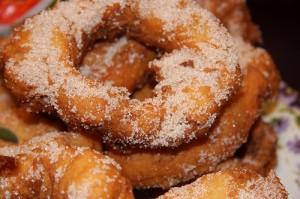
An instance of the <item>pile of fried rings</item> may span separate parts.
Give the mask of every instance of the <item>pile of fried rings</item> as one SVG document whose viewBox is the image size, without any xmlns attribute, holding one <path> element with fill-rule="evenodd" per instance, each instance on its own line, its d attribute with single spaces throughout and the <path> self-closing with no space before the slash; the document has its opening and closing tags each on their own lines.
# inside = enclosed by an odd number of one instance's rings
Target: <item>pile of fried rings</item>
<svg viewBox="0 0 300 199">
<path fill-rule="evenodd" d="M 170 198 L 287 198 L 287 193 L 273 170 L 276 164 L 276 134 L 270 125 L 260 120 L 265 108 L 275 103 L 280 79 L 278 72 L 269 54 L 257 45 L 262 41 L 258 27 L 253 24 L 245 2 L 241 0 L 81 0 L 59 1 L 54 7 L 25 20 L 23 24 L 17 27 L 8 39 L 1 41 L 0 65 L 2 71 L 0 89 L 0 126 L 15 133 L 20 141 L 18 145 L 3 141 L 0 142 L 0 194 L 6 198 Z M 137 190 L 134 197 L 133 189 Z"/>
</svg>

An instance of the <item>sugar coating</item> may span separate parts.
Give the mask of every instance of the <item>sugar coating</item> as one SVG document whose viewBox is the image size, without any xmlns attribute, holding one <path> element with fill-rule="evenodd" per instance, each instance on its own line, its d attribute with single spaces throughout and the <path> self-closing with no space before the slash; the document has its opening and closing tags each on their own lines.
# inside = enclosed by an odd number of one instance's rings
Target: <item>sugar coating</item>
<svg viewBox="0 0 300 199">
<path fill-rule="evenodd" d="M 116 119 L 111 115 L 116 115 L 124 103 L 129 105 L 121 111 L 124 117 L 120 119 L 120 129 L 129 129 L 128 132 L 120 133 L 107 129 L 104 140 L 112 140 L 125 144 L 135 144 L 147 147 L 176 146 L 183 141 L 187 142 L 197 137 L 200 131 L 211 126 L 217 117 L 217 112 L 211 112 L 216 106 L 218 110 L 232 94 L 233 88 L 238 82 L 237 50 L 231 37 L 226 30 L 212 14 L 188 0 L 154 1 L 145 0 L 139 1 L 131 1 L 111 0 L 107 1 L 95 0 L 72 0 L 64 2 L 60 2 L 53 10 L 46 11 L 26 21 L 22 31 L 30 33 L 30 39 L 23 47 L 29 49 L 24 59 L 18 60 L 10 57 L 5 67 L 13 73 L 18 80 L 24 81 L 26 85 L 32 88 L 28 94 L 28 99 L 38 96 L 46 96 L 50 106 L 54 107 L 60 116 L 67 122 L 71 119 L 66 117 L 63 110 L 69 110 L 80 121 L 82 126 L 92 126 L 99 127 Z M 104 23 L 102 19 L 105 12 L 115 5 L 120 5 L 120 9 L 129 8 L 143 20 L 149 19 L 153 17 L 158 18 L 163 24 L 163 40 L 176 41 L 176 31 L 181 28 L 185 30 L 182 34 L 187 38 L 192 37 L 192 41 L 185 40 L 178 44 L 180 49 L 175 50 L 150 64 L 157 69 L 157 74 L 161 80 L 155 88 L 155 97 L 144 101 L 130 100 L 130 94 L 126 89 L 88 80 L 72 67 L 81 56 L 81 49 L 90 40 L 89 36 L 94 32 L 96 27 Z M 84 109 L 73 104 L 71 99 L 85 99 L 104 100 L 104 105 L 100 105 L 91 110 Z M 56 43 L 57 36 L 62 34 L 71 47 L 79 49 L 79 53 L 75 59 Z M 156 116 L 147 118 L 146 122 L 134 117 L 140 112 L 147 111 L 149 106 L 157 112 Z M 104 61 L 109 63 L 117 47 L 111 49 Z M 61 91 L 69 101 L 63 106 L 58 101 L 61 96 Z M 193 43 L 193 49 L 188 47 L 188 43 Z M 190 62 L 193 66 L 183 66 Z M 98 117 L 100 113 L 104 112 L 104 116 Z M 201 35 L 198 40 L 197 34 Z M 223 81 L 226 77 L 228 82 Z"/>
<path fill-rule="evenodd" d="M 179 198 L 183 199 L 188 198 L 206 198 L 210 196 L 221 197 L 225 199 L 263 199 L 272 198 L 285 199 L 287 198 L 287 194 L 275 173 L 271 172 L 267 177 L 260 176 L 255 173 L 249 172 L 245 170 L 239 170 L 228 170 L 202 176 L 195 181 L 187 185 L 180 187 L 171 188 L 167 193 L 159 197 L 159 199 L 163 199 L 170 198 L 175 199 Z"/>
<path fill-rule="evenodd" d="M 241 38 L 242 37 L 236 37 L 235 36 L 234 41 L 236 45 L 239 50 L 238 57 L 239 55 L 239 62 L 241 69 L 243 73 L 246 73 L 246 69 L 248 64 L 254 62 L 255 57 L 258 57 L 264 54 L 266 54 L 266 52 L 263 48 L 257 47 L 255 47 Z M 270 63 L 265 63 L 268 64 Z M 267 59 L 266 61 L 268 61 Z"/>
<path fill-rule="evenodd" d="M 125 79 L 129 79 L 135 75 L 134 73 L 132 74 L 127 73 L 123 74 L 124 69 L 126 70 L 128 66 L 135 68 L 137 63 L 140 61 L 144 61 L 146 67 L 146 58 L 144 53 L 136 52 L 139 50 L 131 49 L 135 44 L 133 40 L 129 40 L 125 35 L 119 39 L 113 42 L 101 43 L 96 43 L 92 50 L 85 56 L 79 68 L 80 73 L 84 76 L 90 79 L 101 81 L 105 84 L 115 85 L 117 80 L 114 79 L 114 75 L 120 76 L 123 75 Z M 107 75 L 113 77 L 107 79 Z M 124 68 L 123 63 L 127 67 Z M 121 55 L 123 57 L 120 59 Z M 113 71 L 113 73 L 109 72 Z M 126 53 L 126 55 L 123 54 Z"/>
<path fill-rule="evenodd" d="M 98 60 L 104 63 L 104 65 L 103 66 L 99 66 L 97 61 L 92 65 L 81 65 L 79 69 L 81 73 L 82 74 L 87 77 L 95 79 L 100 79 L 101 76 L 105 75 L 105 72 L 106 74 L 108 68 L 112 66 L 113 62 L 113 59 L 118 52 L 122 49 L 122 47 L 128 43 L 128 41 L 127 37 L 122 37 L 122 38 L 115 42 L 110 46 L 106 49 L 103 56 L 101 56 L 97 53 L 93 53 L 93 54 L 96 58 L 96 60 Z"/>
<path fill-rule="evenodd" d="M 232 0 L 228 1 L 218 0 L 197 0 L 195 1 L 205 8 L 213 12 L 225 25 L 228 29 L 231 34 L 235 37 L 242 37 L 246 40 L 254 43 L 261 42 L 261 34 L 257 26 L 252 22 L 250 13 L 247 7 L 246 0 Z"/>
<path fill-rule="evenodd" d="M 93 180 L 82 180 L 75 178 L 73 183 L 70 177 L 67 189 L 63 189 L 55 190 L 68 195 L 69 198 L 89 198 L 91 194 L 89 190 L 96 187 L 100 187 L 108 189 L 117 182 L 118 186 L 122 186 L 123 180 L 117 171 L 121 169 L 117 163 L 109 157 L 101 155 L 98 152 L 86 147 L 70 146 L 67 139 L 71 139 L 69 133 L 53 132 L 41 136 L 35 137 L 26 143 L 18 146 L 9 146 L 0 148 L 0 155 L 15 158 L 17 164 L 25 164 L 32 163 L 28 169 L 11 173 L 13 174 L 7 176 L 5 175 L 0 176 L 0 192 L 4 194 L 3 190 L 6 190 L 5 194 L 16 197 L 24 197 L 21 192 L 17 191 L 20 187 L 14 188 L 17 179 L 21 179 L 25 182 L 40 182 L 42 185 L 30 187 L 30 184 L 26 185 L 26 183 L 15 186 L 23 186 L 23 190 L 31 190 L 32 194 L 44 193 L 49 197 L 55 195 L 52 186 L 58 186 L 64 178 L 67 178 L 65 173 L 69 172 L 70 166 L 73 166 L 78 158 L 85 158 L 85 161 L 90 162 L 90 165 L 86 169 L 82 175 L 93 173 Z M 51 183 L 45 180 L 45 176 L 52 176 L 53 178 Z M 93 153 L 93 155 L 89 157 L 88 153 Z M 74 134 L 74 138 L 79 135 Z M 81 165 L 77 165 L 77 170 Z M 122 180 L 118 182 L 117 180 Z M 99 194 L 98 192 L 94 194 Z"/>
<path fill-rule="evenodd" d="M 244 199 L 244 198 L 248 199 L 267 198 L 279 198 L 277 199 L 283 198 L 287 198 L 287 194 L 283 186 L 280 182 L 274 171 L 271 171 L 267 177 L 267 178 L 260 176 L 256 179 L 251 180 L 247 181 L 246 185 L 245 186 L 243 190 L 242 188 L 239 192 L 238 198 Z"/>
</svg>

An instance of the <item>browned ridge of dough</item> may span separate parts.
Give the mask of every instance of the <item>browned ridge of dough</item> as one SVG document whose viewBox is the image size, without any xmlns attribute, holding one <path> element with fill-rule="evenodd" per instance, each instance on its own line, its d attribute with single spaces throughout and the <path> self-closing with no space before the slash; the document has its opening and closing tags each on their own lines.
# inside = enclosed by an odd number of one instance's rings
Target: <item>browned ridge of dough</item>
<svg viewBox="0 0 300 199">
<path fill-rule="evenodd" d="M 261 121 L 259 121 L 253 128 L 250 133 L 247 143 L 246 142 L 238 152 L 243 154 L 237 154 L 232 158 L 226 160 L 220 164 L 218 166 L 217 170 L 224 170 L 229 168 L 233 168 L 237 167 L 242 168 L 247 168 L 252 170 L 264 176 L 266 176 L 271 170 L 275 168 L 276 162 L 276 147 L 277 137 L 276 133 L 272 127 L 272 126 Z"/>
<path fill-rule="evenodd" d="M 188 199 L 192 198 L 203 199 L 211 198 L 222 199 L 248 199 L 252 198 L 263 199 L 269 199 L 273 198 L 280 199 L 287 199 L 288 195 L 285 189 L 278 178 L 272 170 L 267 176 L 268 177 L 263 177 L 253 171 L 244 169 L 230 169 L 228 170 L 222 171 L 205 175 L 201 177 L 194 182 L 190 184 L 180 187 L 175 188 L 171 188 L 167 193 L 157 198 L 160 199 Z"/>
</svg>

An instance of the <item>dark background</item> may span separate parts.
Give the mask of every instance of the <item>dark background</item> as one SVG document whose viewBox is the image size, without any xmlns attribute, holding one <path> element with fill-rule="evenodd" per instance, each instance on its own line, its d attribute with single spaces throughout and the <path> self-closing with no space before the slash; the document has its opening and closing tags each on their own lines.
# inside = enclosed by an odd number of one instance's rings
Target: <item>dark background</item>
<svg viewBox="0 0 300 199">
<path fill-rule="evenodd" d="M 281 72 L 283 79 L 292 87 L 300 91 L 300 0 L 248 0 L 247 3 L 251 11 L 253 19 L 256 23 L 260 25 L 261 30 L 263 34 L 264 43 L 263 46 L 270 52 L 279 68 Z"/>
</svg>

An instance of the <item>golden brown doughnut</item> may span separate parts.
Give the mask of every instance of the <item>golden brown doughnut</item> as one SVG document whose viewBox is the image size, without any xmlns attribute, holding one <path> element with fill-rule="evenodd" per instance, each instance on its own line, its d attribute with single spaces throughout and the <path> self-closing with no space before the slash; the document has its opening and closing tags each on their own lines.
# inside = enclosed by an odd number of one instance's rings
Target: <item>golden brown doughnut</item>
<svg viewBox="0 0 300 199">
<path fill-rule="evenodd" d="M 107 154 L 116 160 L 122 166 L 125 176 L 129 178 L 134 186 L 142 188 L 155 187 L 159 187 L 166 188 L 189 180 L 195 177 L 215 170 L 218 164 L 232 156 L 241 145 L 246 142 L 250 130 L 260 113 L 262 103 L 267 99 L 276 95 L 279 85 L 279 78 L 278 73 L 272 60 L 268 53 L 262 49 L 253 47 L 249 44 L 243 42 L 239 40 L 240 58 L 240 65 L 242 66 L 244 77 L 242 88 L 232 101 L 224 109 L 224 111 L 215 125 L 206 136 L 184 146 L 175 149 L 167 150 L 131 150 L 124 154 L 118 150 L 108 149 Z"/>
<path fill-rule="evenodd" d="M 278 178 L 273 171 L 269 173 L 267 177 L 263 177 L 256 173 L 250 170 L 240 169 L 232 169 L 230 170 L 220 171 L 220 172 L 208 174 L 201 177 L 194 182 L 190 184 L 180 187 L 172 188 L 165 194 L 157 198 L 160 199 L 192 199 L 190 198 L 199 199 L 243 199 L 250 199 L 254 198 L 261 199 L 269 199 L 273 198 L 280 199 L 288 199 L 288 194 Z"/>
<path fill-rule="evenodd" d="M 68 198 L 85 198 L 90 199 L 94 198 L 121 199 L 126 199 L 133 198 L 132 189 L 130 184 L 120 173 L 121 168 L 115 161 L 108 157 L 103 155 L 98 152 L 87 147 L 82 147 L 74 146 L 74 143 L 80 135 L 76 134 L 70 137 L 70 133 L 49 133 L 42 136 L 36 137 L 25 143 L 19 146 L 10 146 L 0 148 L 0 158 L 1 162 L 0 167 L 0 195 L 6 198 L 55 198 L 59 199 Z"/>
<path fill-rule="evenodd" d="M 68 124 L 82 126 L 86 128 L 103 129 L 102 133 L 106 141 L 127 145 L 133 145 L 142 148 L 174 147 L 192 140 L 200 136 L 212 126 L 224 104 L 229 100 L 240 83 L 239 68 L 237 62 L 237 53 L 231 37 L 227 31 L 211 13 L 203 9 L 197 4 L 190 0 L 175 0 L 165 1 L 155 0 L 129 1 L 113 0 L 109 1 L 99 0 L 72 0 L 57 3 L 54 9 L 45 11 L 27 20 L 24 25 L 15 30 L 13 37 L 5 50 L 5 75 L 6 84 L 17 97 L 27 102 L 38 101 L 46 111 L 45 104 L 56 110 L 59 116 Z M 78 65 L 84 53 L 93 41 L 95 36 L 104 38 L 108 36 L 106 29 L 122 32 L 126 31 L 128 35 L 146 44 L 160 48 L 167 52 L 162 57 L 151 62 L 151 69 L 155 72 L 158 83 L 155 88 L 155 97 L 142 101 L 129 98 L 130 93 L 123 88 L 103 84 L 85 78 L 73 67 Z"/>
</svg>

